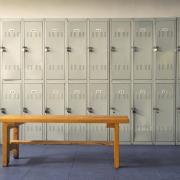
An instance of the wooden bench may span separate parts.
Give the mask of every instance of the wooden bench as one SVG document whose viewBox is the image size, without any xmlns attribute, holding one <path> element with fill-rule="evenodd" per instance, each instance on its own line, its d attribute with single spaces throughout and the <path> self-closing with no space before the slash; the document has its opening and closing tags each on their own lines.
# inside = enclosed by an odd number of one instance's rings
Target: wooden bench
<svg viewBox="0 0 180 180">
<path fill-rule="evenodd" d="M 19 144 L 93 144 L 112 145 L 114 144 L 114 165 L 115 168 L 119 168 L 119 124 L 122 123 L 128 123 L 129 121 L 127 116 L 107 116 L 99 115 L 95 116 L 77 115 L 72 115 L 68 116 L 64 115 L 6 115 L 0 117 L 0 121 L 2 121 L 2 129 L 3 133 L 2 146 L 2 165 L 3 167 L 7 167 L 9 163 L 10 150 L 11 152 L 12 150 L 13 157 L 17 159 L 19 158 Z M 102 123 L 107 124 L 107 128 L 112 128 L 114 129 L 114 143 L 113 142 L 113 141 L 40 141 L 42 140 L 34 141 L 27 141 L 19 140 L 19 125 L 23 124 L 25 123 Z M 13 129 L 13 138 L 11 141 L 10 136 L 10 129 Z"/>
</svg>

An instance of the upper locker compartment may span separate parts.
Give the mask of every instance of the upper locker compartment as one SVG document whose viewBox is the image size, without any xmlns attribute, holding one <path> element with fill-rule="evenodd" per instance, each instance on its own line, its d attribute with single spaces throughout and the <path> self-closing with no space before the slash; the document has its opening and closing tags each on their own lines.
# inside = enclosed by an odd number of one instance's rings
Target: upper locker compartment
<svg viewBox="0 0 180 180">
<path fill-rule="evenodd" d="M 151 20 L 136 20 L 135 19 L 134 24 L 133 47 L 133 57 L 134 79 L 141 79 L 143 80 L 148 79 L 152 79 L 152 61 L 153 55 L 152 51 L 153 41 L 153 21 Z"/>
<path fill-rule="evenodd" d="M 90 79 L 104 79 L 104 80 L 108 79 L 108 21 L 106 20 L 90 20 L 89 27 L 90 28 L 89 31 L 89 57 Z"/>
<path fill-rule="evenodd" d="M 41 21 L 25 21 L 24 24 L 24 45 L 22 49 L 22 50 L 24 53 L 25 79 L 28 80 L 41 80 L 43 75 L 43 50 L 42 52 L 43 44 L 43 33 L 42 31 L 43 25 Z"/>
<path fill-rule="evenodd" d="M 71 79 L 86 79 L 86 75 L 87 69 L 86 65 L 87 65 L 86 55 L 87 33 L 87 22 L 84 20 L 68 20 L 68 45 L 67 49 L 68 57 L 68 78 Z"/>
<path fill-rule="evenodd" d="M 2 79 L 10 79 L 17 80 L 21 79 L 21 55 L 20 51 L 21 41 L 21 23 L 18 21 L 3 21 L 2 24 L 2 44 L 1 48 L 2 56 Z"/>
<path fill-rule="evenodd" d="M 174 79 L 175 77 L 175 72 L 176 52 L 176 21 L 172 19 L 157 19 L 156 22 L 156 47 L 154 47 L 154 51 L 156 54 L 156 79 L 162 80 L 165 79 Z"/>
<path fill-rule="evenodd" d="M 65 57 L 65 22 L 63 21 L 46 21 L 45 26 L 46 31 L 45 36 L 45 50 L 44 48 L 46 59 L 46 77 L 48 80 L 55 79 L 64 79 L 65 74 L 64 76 L 65 67 L 64 69 Z"/>
<path fill-rule="evenodd" d="M 131 72 L 130 74 L 131 68 L 130 62 L 131 56 L 130 57 L 131 48 L 130 50 L 131 42 L 131 38 L 130 21 L 124 21 L 116 20 L 112 20 L 111 23 L 110 41 L 111 61 L 111 78 L 115 80 L 116 79 L 130 79 Z"/>
</svg>

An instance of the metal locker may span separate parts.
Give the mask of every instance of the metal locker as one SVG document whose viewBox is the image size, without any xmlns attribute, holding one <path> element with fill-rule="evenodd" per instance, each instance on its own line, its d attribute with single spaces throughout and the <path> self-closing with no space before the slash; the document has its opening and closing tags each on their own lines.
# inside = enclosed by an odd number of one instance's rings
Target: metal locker
<svg viewBox="0 0 180 180">
<path fill-rule="evenodd" d="M 135 19 L 134 23 L 133 34 L 134 32 L 133 39 L 133 60 L 134 76 L 133 74 L 134 79 L 152 79 L 152 62 L 153 56 L 152 52 L 153 42 L 153 21 L 141 21 L 143 20 L 136 21 Z"/>
<path fill-rule="evenodd" d="M 155 138 L 156 142 L 173 142 L 175 139 L 174 122 L 175 118 L 174 113 L 174 105 L 175 101 L 174 100 L 175 96 L 174 91 L 174 84 L 157 83 L 156 86 L 156 107 L 154 108 L 155 116 Z"/>
<path fill-rule="evenodd" d="M 130 84 L 121 83 L 123 84 L 117 83 L 112 83 L 111 85 L 110 102 L 110 114 L 113 115 L 128 115 L 128 116 L 130 120 L 130 103 L 131 99 L 130 90 Z M 131 138 L 130 123 L 128 124 L 124 124 L 120 125 L 120 142 L 130 142 Z"/>
<path fill-rule="evenodd" d="M 69 83 L 68 86 L 68 107 L 66 107 L 66 110 L 67 114 L 71 115 L 85 115 L 86 113 L 86 84 L 76 83 Z M 86 130 L 87 132 L 86 124 L 80 123 L 81 124 L 73 123 L 75 124 L 72 123 L 68 125 L 68 140 L 86 140 Z"/>
<path fill-rule="evenodd" d="M 48 115 L 64 115 L 64 97 L 65 99 L 64 92 L 64 88 L 65 88 L 64 84 L 50 83 L 49 83 L 47 84 L 46 85 L 46 104 L 45 113 Z M 61 124 L 55 123 L 47 123 L 47 135 L 46 135 L 48 140 L 64 140 L 64 125 L 62 122 Z"/>
<path fill-rule="evenodd" d="M 68 22 L 68 45 L 67 49 L 68 55 L 68 78 L 71 79 L 86 79 L 86 72 L 87 66 L 86 68 L 87 63 L 86 60 L 87 34 L 87 22 L 84 20 L 80 21 L 70 20 Z"/>
<path fill-rule="evenodd" d="M 65 22 L 63 21 L 46 21 L 45 30 L 45 45 L 46 69 L 46 79 L 50 80 L 51 79 L 64 79 L 65 63 Z"/>
<path fill-rule="evenodd" d="M 27 22 L 24 22 L 24 45 L 22 48 L 22 50 L 24 53 L 25 79 L 42 79 L 43 73 L 43 30 L 42 32 L 43 25 L 41 21 L 34 22 L 28 21 L 30 22 L 25 21 Z"/>
<path fill-rule="evenodd" d="M 176 96 L 176 127 L 177 125 L 176 130 L 177 134 L 176 139 L 177 142 L 180 142 L 180 82 L 177 83 Z"/>
<path fill-rule="evenodd" d="M 89 26 L 89 49 L 89 63 L 90 79 L 108 79 L 108 21 L 104 20 L 99 21 L 91 20 L 90 19 Z"/>
<path fill-rule="evenodd" d="M 90 115 L 107 115 L 108 113 L 108 84 L 102 83 L 91 83 L 89 86 L 89 106 L 87 109 Z M 102 124 L 92 123 L 94 124 L 89 124 L 89 140 L 107 140 L 108 138 L 108 133 L 107 126 L 106 124 Z"/>
<path fill-rule="evenodd" d="M 130 79 L 131 71 L 131 61 L 130 63 L 131 57 L 131 30 L 130 21 L 124 21 L 112 20 L 111 24 L 110 35 L 110 40 L 111 62 L 111 78 L 115 80 L 116 79 Z"/>
<path fill-rule="evenodd" d="M 133 100 L 134 108 L 133 106 L 132 111 L 134 118 L 134 126 L 133 124 L 134 130 L 134 142 L 152 142 L 152 84 L 134 84 L 133 88 Z"/>
<path fill-rule="evenodd" d="M 34 115 L 42 115 L 42 102 L 43 104 L 42 97 L 42 84 L 29 83 L 24 85 L 24 103 L 23 112 L 27 114 Z M 28 123 L 24 125 L 25 137 L 26 140 L 41 140 L 42 138 L 43 131 L 42 127 L 42 123 Z"/>
<path fill-rule="evenodd" d="M 20 51 L 21 47 L 21 22 L 17 21 L 3 21 L 2 24 L 2 45 L 0 49 L 1 49 L 2 55 L 2 66 L 1 71 L 2 69 L 1 75 L 2 73 L 2 79 L 15 79 L 17 80 L 21 79 L 21 55 Z"/>
<path fill-rule="evenodd" d="M 156 23 L 156 47 L 153 49 L 156 54 L 156 79 L 174 79 L 175 77 L 175 71 L 176 51 L 176 21 L 174 20 L 157 20 Z"/>
</svg>

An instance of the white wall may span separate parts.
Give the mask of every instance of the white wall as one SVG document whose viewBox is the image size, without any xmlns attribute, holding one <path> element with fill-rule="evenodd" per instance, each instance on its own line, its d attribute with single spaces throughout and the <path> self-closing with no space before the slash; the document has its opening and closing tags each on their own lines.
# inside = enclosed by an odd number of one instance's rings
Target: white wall
<svg viewBox="0 0 180 180">
<path fill-rule="evenodd" d="M 78 18 L 83 17 L 125 17 L 173 17 L 180 16 L 180 0 L 0 0 L 0 17 L 36 17 L 63 17 L 61 18 L 68 17 Z"/>
</svg>

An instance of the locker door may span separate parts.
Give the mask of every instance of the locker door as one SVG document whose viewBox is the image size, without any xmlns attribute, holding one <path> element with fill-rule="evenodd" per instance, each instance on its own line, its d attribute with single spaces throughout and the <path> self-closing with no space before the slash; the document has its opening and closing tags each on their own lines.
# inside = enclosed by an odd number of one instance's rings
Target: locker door
<svg viewBox="0 0 180 180">
<path fill-rule="evenodd" d="M 151 122 L 152 116 L 152 85 L 150 84 L 134 84 L 134 88 L 133 99 L 134 107 L 133 111 L 134 117 L 134 141 L 137 142 L 151 142 L 152 140 L 152 120 Z"/>
<path fill-rule="evenodd" d="M 107 115 L 108 111 L 108 84 L 92 83 L 94 84 L 90 84 L 89 95 L 89 108 L 92 108 L 92 115 Z M 108 133 L 107 127 L 106 129 L 106 124 L 98 124 L 94 123 L 89 125 L 89 136 L 90 140 L 107 140 L 108 136 L 107 131 Z"/>
<path fill-rule="evenodd" d="M 133 50 L 133 54 L 134 60 L 133 59 L 134 65 L 133 63 L 134 71 L 134 79 L 152 79 L 152 54 L 153 36 L 153 30 L 152 25 L 153 27 L 153 22 L 151 21 L 135 21 L 134 24 L 134 38 L 133 42 L 134 42 Z"/>
<path fill-rule="evenodd" d="M 113 115 L 128 115 L 128 116 L 130 120 L 130 99 L 131 101 L 130 92 L 130 84 L 118 84 L 114 83 L 112 84 L 111 85 L 111 97 L 110 114 Z M 120 142 L 130 142 L 131 135 L 130 132 L 130 124 L 123 124 L 121 125 L 120 126 Z"/>
<path fill-rule="evenodd" d="M 50 83 L 46 85 L 46 107 L 45 112 L 46 114 L 55 115 L 63 115 L 64 113 L 64 84 L 50 84 Z M 50 140 L 64 140 L 64 124 L 52 123 L 47 123 L 47 139 Z"/>
<path fill-rule="evenodd" d="M 25 91 L 24 94 L 25 95 L 24 100 L 24 109 L 23 111 L 31 115 L 35 115 L 37 114 L 41 115 L 42 113 L 42 84 L 25 84 L 24 91 Z M 25 125 L 25 139 L 32 140 L 38 140 L 42 139 L 42 123 L 28 123 L 26 124 Z"/>
<path fill-rule="evenodd" d="M 68 84 L 68 104 L 67 113 L 69 113 L 69 115 L 85 115 L 86 113 L 86 84 L 78 84 L 70 83 L 72 84 Z M 81 123 L 79 124 L 76 123 L 72 124 L 72 123 L 68 125 L 68 139 L 71 140 L 86 140 L 86 124 Z"/>
<path fill-rule="evenodd" d="M 111 48 L 111 75 L 112 79 L 130 79 L 130 69 L 131 71 L 130 65 L 131 43 L 130 22 L 128 21 L 112 21 L 111 24 L 111 30 L 110 34 L 111 38 Z"/>
<path fill-rule="evenodd" d="M 65 22 L 61 21 L 53 22 L 55 21 L 47 21 L 46 24 L 46 40 L 45 44 L 46 60 L 46 78 L 49 79 L 64 79 L 64 71 L 65 53 L 65 48 L 64 50 L 65 44 Z"/>
<path fill-rule="evenodd" d="M 157 47 L 155 47 L 154 51 L 158 51 L 156 53 L 156 79 L 174 79 L 175 77 L 175 71 L 176 49 L 176 21 L 170 20 L 164 20 L 160 21 L 157 21 L 156 24 L 156 41 Z"/>
<path fill-rule="evenodd" d="M 16 80 L 21 78 L 20 76 L 21 64 L 20 59 L 21 61 L 21 56 L 20 52 L 21 46 L 20 48 L 21 42 L 21 23 L 17 21 L 6 21 L 2 23 L 2 45 L 1 49 L 2 53 L 2 79 L 16 79 Z"/>
<path fill-rule="evenodd" d="M 156 106 L 157 106 L 155 110 L 155 134 L 156 142 L 173 142 L 174 140 L 174 94 L 174 85 L 172 84 L 166 84 L 158 83 L 156 86 Z"/>
<path fill-rule="evenodd" d="M 90 79 L 107 79 L 108 77 L 108 22 L 106 21 L 90 21 L 89 44 L 89 54 L 90 72 Z"/>
<path fill-rule="evenodd" d="M 178 71 L 177 78 L 180 79 L 180 18 L 177 22 L 177 27 L 178 25 L 177 32 L 177 47 L 178 45 L 177 50 L 177 61 Z"/>
<path fill-rule="evenodd" d="M 19 84 L 5 84 L 4 82 L 2 89 L 2 100 L 1 98 L 2 104 L 1 111 L 3 114 L 2 110 L 3 112 L 2 108 L 4 108 L 5 114 L 21 114 L 21 100 L 20 96 L 21 92 L 21 85 Z"/>
<path fill-rule="evenodd" d="M 177 98 L 176 101 L 176 116 L 177 114 L 176 118 L 177 124 L 176 122 L 177 128 L 176 126 L 177 134 L 177 141 L 180 142 L 180 82 L 178 82 L 177 85 L 176 98 Z"/>
<path fill-rule="evenodd" d="M 24 40 L 25 46 L 23 47 L 24 55 L 25 76 L 25 79 L 42 79 L 43 71 L 43 53 L 42 49 L 43 45 L 43 41 L 42 22 L 38 21 L 40 22 L 25 22 L 24 28 L 25 34 L 24 33 L 25 38 Z"/>
<path fill-rule="evenodd" d="M 86 47 L 87 42 L 86 25 L 86 21 L 69 21 L 68 24 L 68 35 L 69 47 L 67 48 L 68 54 L 68 58 L 69 62 L 68 67 L 69 71 L 69 79 L 86 79 Z"/>
</svg>

